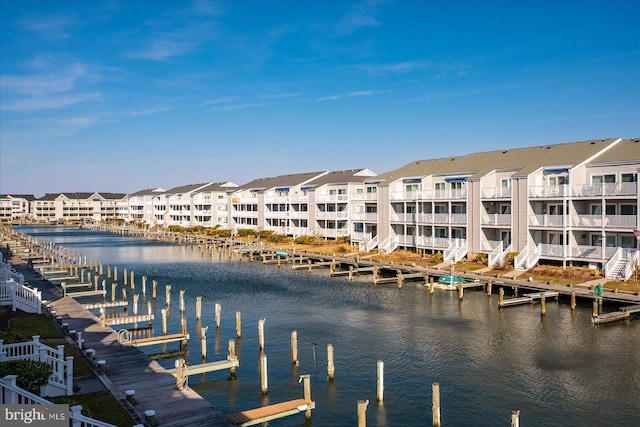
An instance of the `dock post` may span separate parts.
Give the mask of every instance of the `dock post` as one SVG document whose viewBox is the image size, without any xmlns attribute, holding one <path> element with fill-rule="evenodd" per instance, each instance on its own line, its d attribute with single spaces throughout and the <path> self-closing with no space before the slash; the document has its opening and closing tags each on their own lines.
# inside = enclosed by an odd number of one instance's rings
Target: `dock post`
<svg viewBox="0 0 640 427">
<path fill-rule="evenodd" d="M 237 339 L 241 338 L 241 330 L 242 332 L 241 325 L 241 313 L 242 312 L 238 311 L 236 313 L 236 337 Z"/>
<path fill-rule="evenodd" d="M 571 294 L 571 310 L 575 310 L 576 308 L 576 296 L 575 291 L 572 291 Z"/>
<path fill-rule="evenodd" d="M 599 313 L 602 312 L 603 299 L 604 298 L 600 297 L 596 300 L 598 300 L 598 309 Z"/>
<path fill-rule="evenodd" d="M 134 272 L 135 271 L 131 271 L 130 274 L 130 285 L 132 290 L 135 290 Z"/>
<path fill-rule="evenodd" d="M 196 320 L 200 320 L 201 318 L 201 308 L 202 296 L 197 296 L 196 301 Z"/>
<path fill-rule="evenodd" d="M 458 283 L 457 287 L 458 289 L 458 297 L 461 302 L 463 299 L 464 289 L 462 283 Z"/>
<path fill-rule="evenodd" d="M 101 276 L 105 275 L 102 273 L 104 272 L 103 269 L 103 263 L 104 262 L 100 261 L 99 266 L 99 275 Z"/>
<path fill-rule="evenodd" d="M 180 311 L 183 315 L 185 310 L 184 295 L 185 291 L 184 290 L 180 290 L 179 293 L 179 299 Z"/>
<path fill-rule="evenodd" d="M 157 282 L 156 280 L 152 280 L 152 297 L 154 301 L 156 298 L 156 294 Z"/>
<path fill-rule="evenodd" d="M 487 284 L 487 295 L 490 296 L 492 295 L 492 280 L 489 280 Z"/>
<path fill-rule="evenodd" d="M 383 401 L 384 387 L 384 363 L 382 360 L 378 360 L 377 363 L 377 399 L 378 403 L 382 403 Z"/>
<path fill-rule="evenodd" d="M 349 271 L 348 280 L 350 283 L 353 279 L 353 266 L 349 266 Z"/>
<path fill-rule="evenodd" d="M 432 401 L 433 423 L 433 427 L 441 427 L 440 412 L 440 400 L 439 383 L 432 383 Z"/>
<path fill-rule="evenodd" d="M 433 295 L 434 291 L 434 279 L 433 277 L 429 277 L 429 291 L 430 295 Z"/>
<path fill-rule="evenodd" d="M 291 332 L 291 350 L 292 364 L 296 366 L 299 364 L 298 355 L 297 334 L 297 330 L 296 332 L 295 330 Z"/>
<path fill-rule="evenodd" d="M 518 298 L 516 297 L 518 297 L 518 287 L 516 286 L 514 286 L 514 297 Z"/>
<path fill-rule="evenodd" d="M 546 298 L 544 293 L 542 293 L 541 298 L 541 315 L 545 315 L 546 313 Z"/>
<path fill-rule="evenodd" d="M 519 415 L 520 411 L 518 410 L 516 411 L 512 411 L 511 416 L 511 427 L 519 427 Z"/>
<path fill-rule="evenodd" d="M 126 289 L 124 286 L 122 289 L 122 297 L 124 302 L 127 302 L 127 296 Z"/>
<path fill-rule="evenodd" d="M 98 290 L 99 285 L 98 284 L 99 278 L 96 274 L 96 276 L 94 276 L 94 288 L 97 292 Z"/>
<path fill-rule="evenodd" d="M 205 363 L 206 361 L 207 356 L 206 339 L 206 335 L 208 328 L 209 327 L 202 327 L 201 330 L 201 342 L 202 358 L 202 362 Z"/>
<path fill-rule="evenodd" d="M 152 308 L 152 304 L 151 301 L 147 301 L 147 313 L 150 319 L 149 318 L 149 323 L 151 323 Z"/>
<path fill-rule="evenodd" d="M 374 266 L 373 273 L 374 284 L 375 283 L 377 283 L 378 277 L 378 266 Z"/>
<path fill-rule="evenodd" d="M 67 294 L 66 287 L 66 282 L 62 282 L 61 285 L 63 292 L 63 297 L 66 297 L 66 292 Z"/>
<path fill-rule="evenodd" d="M 138 314 L 138 308 L 139 296 L 138 294 L 134 294 L 133 297 L 133 312 L 134 316 L 137 316 Z"/>
<path fill-rule="evenodd" d="M 401 289 L 403 285 L 404 279 L 402 272 L 399 271 L 397 275 L 397 281 L 398 289 Z"/>
<path fill-rule="evenodd" d="M 327 347 L 327 358 L 328 360 L 327 362 L 328 380 L 333 382 L 335 374 L 334 359 L 334 349 L 332 344 L 328 344 Z"/>
<path fill-rule="evenodd" d="M 259 349 L 262 350 L 264 349 L 264 324 L 266 319 L 262 318 L 264 319 L 259 319 L 258 324 L 258 331 L 259 337 L 258 335 L 259 343 Z"/>
<path fill-rule="evenodd" d="M 263 395 L 268 393 L 267 364 L 267 358 L 266 354 L 262 354 L 260 360 L 260 364 L 261 390 Z"/>
<path fill-rule="evenodd" d="M 170 297 L 171 285 L 166 285 L 165 290 L 166 298 L 166 302 L 165 304 L 168 308 L 170 305 Z"/>
<path fill-rule="evenodd" d="M 142 292 L 143 296 L 146 296 L 146 288 L 147 276 L 142 276 Z"/>
<path fill-rule="evenodd" d="M 499 290 L 499 306 L 502 307 L 504 300 L 504 289 L 501 287 Z"/>
<path fill-rule="evenodd" d="M 128 285 L 128 277 L 127 270 L 125 267 L 123 270 L 123 284 L 124 286 Z"/>
<path fill-rule="evenodd" d="M 221 305 L 220 303 L 216 303 L 215 306 L 215 317 L 216 329 L 219 330 L 220 330 L 220 323 L 221 323 L 220 319 L 221 315 Z"/>
<path fill-rule="evenodd" d="M 366 427 L 366 410 L 369 403 L 369 401 L 367 400 L 359 400 L 357 403 L 357 420 L 358 418 L 357 425 L 359 427 Z"/>
<path fill-rule="evenodd" d="M 162 331 L 163 335 L 167 335 L 167 316 L 166 309 L 162 309 L 161 311 L 162 323 Z"/>
<path fill-rule="evenodd" d="M 118 271 L 117 266 L 114 266 L 113 269 L 113 280 L 117 282 L 118 278 Z"/>
<path fill-rule="evenodd" d="M 304 401 L 308 404 L 307 408 L 305 412 L 305 418 L 310 420 L 311 416 L 311 412 L 310 403 L 312 402 L 311 397 L 311 388 L 310 377 L 309 373 L 304 375 L 301 375 L 299 381 L 303 382 L 304 391 L 303 397 Z"/>
<path fill-rule="evenodd" d="M 80 278 L 82 284 L 84 281 L 84 277 L 85 271 L 83 268 L 80 272 Z"/>
<path fill-rule="evenodd" d="M 111 265 L 109 264 L 107 264 L 107 278 L 110 279 L 111 279 Z"/>
<path fill-rule="evenodd" d="M 593 317 L 597 317 L 599 312 L 598 309 L 598 301 L 594 300 L 593 303 Z"/>
<path fill-rule="evenodd" d="M 235 341 L 231 338 L 228 342 L 228 353 L 229 359 L 236 357 L 236 350 Z M 230 379 L 236 379 L 236 368 L 231 366 L 230 371 Z"/>
</svg>

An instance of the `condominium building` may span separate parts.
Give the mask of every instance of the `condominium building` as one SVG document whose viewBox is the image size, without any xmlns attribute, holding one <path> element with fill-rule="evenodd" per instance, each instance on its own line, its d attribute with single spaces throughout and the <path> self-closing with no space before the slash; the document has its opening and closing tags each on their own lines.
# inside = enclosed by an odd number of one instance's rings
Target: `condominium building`
<svg viewBox="0 0 640 427">
<path fill-rule="evenodd" d="M 31 211 L 35 197 L 32 195 L 8 194 L 0 194 L 0 222 L 22 221 L 31 217 Z"/>
<path fill-rule="evenodd" d="M 52 222 L 61 221 L 105 221 L 111 219 L 119 218 L 119 202 L 127 196 L 122 193 L 114 193 L 96 192 L 92 193 L 78 192 L 69 192 L 67 193 L 48 193 L 44 196 L 33 201 L 33 218 L 38 221 L 48 221 Z"/>
</svg>

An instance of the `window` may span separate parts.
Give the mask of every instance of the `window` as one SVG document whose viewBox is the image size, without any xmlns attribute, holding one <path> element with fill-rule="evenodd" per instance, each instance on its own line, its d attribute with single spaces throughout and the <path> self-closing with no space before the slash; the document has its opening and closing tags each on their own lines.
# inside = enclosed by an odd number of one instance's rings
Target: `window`
<svg viewBox="0 0 640 427">
<path fill-rule="evenodd" d="M 551 186 L 555 186 L 567 184 L 569 183 L 568 176 L 549 176 L 548 179 L 548 185 Z"/>
<path fill-rule="evenodd" d="M 602 215 L 602 206 L 600 205 L 591 205 L 591 215 Z"/>
<path fill-rule="evenodd" d="M 620 238 L 620 246 L 624 248 L 635 248 L 636 246 L 636 238 L 633 236 L 621 235 Z"/>
<path fill-rule="evenodd" d="M 436 191 L 445 190 L 445 182 L 436 182 L 435 185 L 435 189 Z"/>
<path fill-rule="evenodd" d="M 366 188 L 368 194 L 369 193 L 377 193 L 377 187 L 376 187 L 371 186 Z"/>
<path fill-rule="evenodd" d="M 606 205 L 605 210 L 605 214 L 608 215 L 615 215 L 616 213 L 616 205 Z"/>
<path fill-rule="evenodd" d="M 610 174 L 606 175 L 596 175 L 592 176 L 592 184 L 613 183 L 615 183 L 615 175 L 613 174 Z"/>
<path fill-rule="evenodd" d="M 623 173 L 625 174 L 621 174 L 621 182 L 637 182 L 637 174 L 633 173 Z"/>
<path fill-rule="evenodd" d="M 335 195 L 337 194 L 337 190 L 335 189 L 330 189 L 329 191 L 329 195 Z"/>
<path fill-rule="evenodd" d="M 621 205 L 620 206 L 620 215 L 637 215 L 637 205 L 625 204 Z"/>
<path fill-rule="evenodd" d="M 501 188 L 510 188 L 511 186 L 511 180 L 509 179 L 501 179 Z"/>
<path fill-rule="evenodd" d="M 356 190 L 356 194 L 362 194 L 364 193 L 364 189 L 362 188 L 357 188 Z"/>
<path fill-rule="evenodd" d="M 407 184 L 405 187 L 405 191 L 409 193 L 412 192 L 417 192 L 418 190 L 418 184 Z"/>
</svg>

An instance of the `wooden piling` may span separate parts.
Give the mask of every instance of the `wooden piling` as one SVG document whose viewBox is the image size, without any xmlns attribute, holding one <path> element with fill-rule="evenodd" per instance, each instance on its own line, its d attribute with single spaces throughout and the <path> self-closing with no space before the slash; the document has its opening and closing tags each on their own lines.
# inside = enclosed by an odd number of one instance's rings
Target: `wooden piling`
<svg viewBox="0 0 640 427">
<path fill-rule="evenodd" d="M 501 287 L 499 290 L 499 307 L 502 307 L 502 305 L 504 301 L 504 289 Z"/>
<path fill-rule="evenodd" d="M 142 294 L 145 295 L 146 295 L 146 288 L 147 276 L 142 276 Z"/>
<path fill-rule="evenodd" d="M 170 297 L 171 285 L 166 285 L 165 289 L 166 299 L 165 297 L 166 302 L 165 304 L 168 308 L 170 305 Z"/>
<path fill-rule="evenodd" d="M 161 311 L 162 325 L 162 331 L 163 335 L 167 335 L 167 314 L 166 309 L 162 309 Z"/>
<path fill-rule="evenodd" d="M 266 354 L 262 354 L 260 358 L 260 366 L 261 390 L 263 395 L 268 393 L 268 386 L 267 363 L 267 358 Z"/>
<path fill-rule="evenodd" d="M 183 314 L 185 312 L 185 308 L 184 295 L 185 291 L 184 290 L 180 290 L 179 293 L 179 302 L 180 312 Z"/>
<path fill-rule="evenodd" d="M 259 337 L 258 335 L 259 343 L 259 349 L 262 350 L 264 349 L 264 324 L 266 319 L 262 318 L 264 319 L 259 319 L 258 324 L 258 331 Z"/>
<path fill-rule="evenodd" d="M 128 277 L 127 270 L 125 267 L 123 270 L 123 284 L 124 286 L 128 285 Z"/>
<path fill-rule="evenodd" d="M 575 291 L 572 291 L 571 294 L 571 310 L 575 310 L 576 308 L 576 296 Z"/>
<path fill-rule="evenodd" d="M 541 315 L 545 315 L 546 313 L 546 298 L 544 293 L 542 293 L 541 298 Z"/>
<path fill-rule="evenodd" d="M 328 344 L 327 347 L 327 364 L 328 380 L 333 382 L 335 374 L 334 359 L 334 349 L 332 344 Z"/>
<path fill-rule="evenodd" d="M 440 412 L 440 398 L 439 383 L 432 383 L 432 402 L 433 424 L 434 427 L 441 427 Z"/>
<path fill-rule="evenodd" d="M 116 297 L 116 292 L 117 284 L 118 283 L 114 282 L 110 285 L 112 285 L 111 291 L 112 289 L 111 296 L 111 300 L 112 302 L 115 301 Z"/>
<path fill-rule="evenodd" d="M 384 363 L 382 360 L 378 360 L 377 363 L 377 399 L 378 403 L 382 403 L 383 401 L 384 387 Z"/>
<path fill-rule="evenodd" d="M 196 320 L 200 320 L 201 318 L 201 316 L 202 296 L 197 296 L 196 299 Z"/>
<path fill-rule="evenodd" d="M 291 332 L 291 350 L 292 364 L 296 366 L 300 365 L 299 364 L 298 355 L 297 330 L 296 332 L 295 330 Z"/>
<path fill-rule="evenodd" d="M 311 396 L 311 390 L 310 375 L 306 374 L 300 376 L 300 380 L 303 381 L 303 397 L 304 401 L 308 404 L 305 413 L 305 417 L 307 420 L 311 418 L 311 401 L 312 403 Z"/>
<path fill-rule="evenodd" d="M 487 283 L 487 295 L 490 296 L 492 295 L 492 280 L 489 280 Z"/>
<path fill-rule="evenodd" d="M 152 299 L 155 300 L 156 298 L 156 294 L 157 282 L 156 280 L 152 280 Z"/>
<path fill-rule="evenodd" d="M 134 294 L 133 297 L 133 314 L 136 315 L 138 314 L 138 306 L 139 296 L 138 294 Z"/>
<path fill-rule="evenodd" d="M 519 417 L 520 411 L 518 410 L 516 411 L 512 411 L 511 416 L 511 427 L 519 427 Z"/>
<path fill-rule="evenodd" d="M 464 289 L 462 283 L 458 283 L 457 287 L 458 293 L 458 297 L 461 302 L 463 299 Z"/>
<path fill-rule="evenodd" d="M 215 305 L 215 317 L 216 329 L 219 330 L 220 330 L 221 318 L 221 304 L 217 303 Z"/>
<path fill-rule="evenodd" d="M 127 296 L 126 289 L 124 286 L 122 289 L 122 297 L 123 301 L 127 302 Z"/>
<path fill-rule="evenodd" d="M 350 283 L 353 279 L 353 266 L 349 266 L 349 271 L 348 280 Z"/>
<path fill-rule="evenodd" d="M 202 360 L 204 364 L 206 361 L 207 356 L 206 339 L 206 335 L 208 328 L 209 327 L 202 327 L 200 328 L 201 334 L 201 342 Z"/>
<path fill-rule="evenodd" d="M 134 271 L 131 271 L 130 274 L 130 285 L 132 290 L 135 290 L 135 284 L 134 275 Z"/>
<path fill-rule="evenodd" d="M 107 278 L 110 279 L 111 279 L 111 265 L 109 264 L 107 264 Z"/>
<path fill-rule="evenodd" d="M 433 295 L 434 291 L 434 279 L 435 278 L 431 277 L 429 279 L 429 291 L 430 295 Z"/>
<path fill-rule="evenodd" d="M 230 359 L 234 357 L 236 357 L 236 347 L 235 342 L 232 338 L 228 342 L 228 355 Z M 236 379 L 236 369 L 233 365 L 230 369 L 230 379 Z"/>
<path fill-rule="evenodd" d="M 242 312 L 238 311 L 236 313 L 236 337 L 237 339 L 241 338 L 241 334 L 242 330 L 241 325 L 241 313 Z"/>
<path fill-rule="evenodd" d="M 366 427 L 366 412 L 369 401 L 367 400 L 361 400 L 357 401 L 357 426 L 360 427 Z"/>
<path fill-rule="evenodd" d="M 593 302 L 593 316 L 596 317 L 597 317 L 599 313 L 598 310 L 598 303 L 595 299 Z"/>
</svg>

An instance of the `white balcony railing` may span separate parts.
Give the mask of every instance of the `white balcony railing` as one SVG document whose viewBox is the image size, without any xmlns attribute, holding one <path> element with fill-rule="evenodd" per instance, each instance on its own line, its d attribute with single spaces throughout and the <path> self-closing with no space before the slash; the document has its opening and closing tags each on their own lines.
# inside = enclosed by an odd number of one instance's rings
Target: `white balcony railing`
<svg viewBox="0 0 640 427">
<path fill-rule="evenodd" d="M 545 227 L 562 227 L 564 223 L 563 219 L 563 215 L 555 215 L 543 214 L 541 215 L 535 215 L 529 216 L 528 222 L 530 226 Z"/>
<path fill-rule="evenodd" d="M 502 199 L 511 197 L 511 187 L 498 187 L 494 188 L 482 188 L 481 193 L 483 199 L 498 199 L 498 198 Z"/>
<path fill-rule="evenodd" d="M 511 214 L 482 214 L 482 226 L 511 226 Z"/>
<path fill-rule="evenodd" d="M 572 226 L 578 228 L 596 228 L 637 229 L 637 215 L 576 215 L 572 217 Z"/>
<path fill-rule="evenodd" d="M 563 197 L 569 194 L 569 192 L 566 185 L 559 185 L 555 186 L 535 186 L 529 188 L 529 197 L 534 198 L 554 198 Z"/>
<path fill-rule="evenodd" d="M 619 196 L 637 196 L 638 192 L 638 187 L 636 182 L 624 182 L 622 183 L 589 184 L 572 186 L 572 195 L 575 197 L 586 197 Z"/>
</svg>

